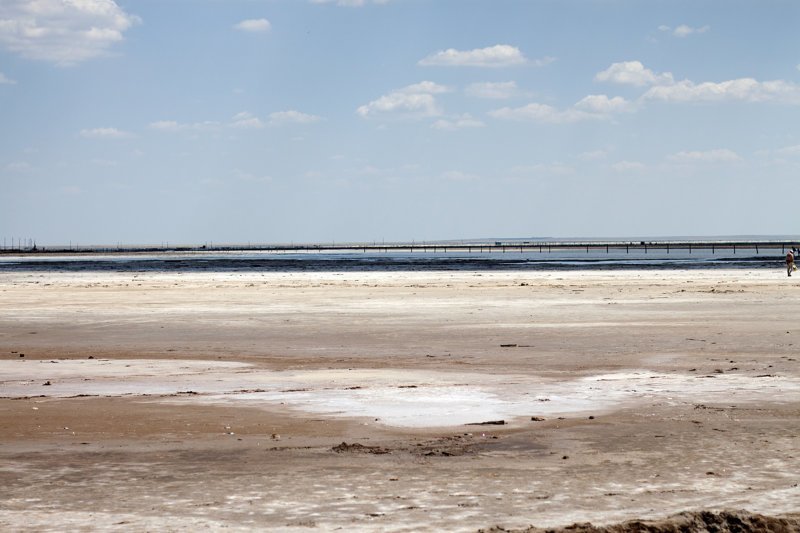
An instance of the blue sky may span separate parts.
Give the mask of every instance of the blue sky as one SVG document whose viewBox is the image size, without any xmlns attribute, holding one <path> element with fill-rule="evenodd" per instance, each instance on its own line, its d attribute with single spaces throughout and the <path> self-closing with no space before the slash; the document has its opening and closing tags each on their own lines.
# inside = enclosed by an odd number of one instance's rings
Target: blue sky
<svg viewBox="0 0 800 533">
<path fill-rule="evenodd" d="M 800 191 L 800 3 L 791 1 L 457 0 L 0 0 L 0 237 L 33 238 L 42 243 L 142 243 L 390 241 L 532 236 L 579 237 L 795 234 Z"/>
</svg>

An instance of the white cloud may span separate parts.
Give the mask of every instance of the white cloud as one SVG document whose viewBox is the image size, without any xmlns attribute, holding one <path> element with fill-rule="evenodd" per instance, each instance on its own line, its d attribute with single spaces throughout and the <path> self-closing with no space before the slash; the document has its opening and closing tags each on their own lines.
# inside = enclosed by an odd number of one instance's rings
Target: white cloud
<svg viewBox="0 0 800 533">
<path fill-rule="evenodd" d="M 465 51 L 461 51 L 454 49 L 441 50 L 419 61 L 419 66 L 460 66 L 483 67 L 505 67 L 524 64 L 528 61 L 520 50 L 514 46 L 498 44 L 490 47 Z"/>
<path fill-rule="evenodd" d="M 701 27 L 693 27 L 683 24 L 674 28 L 674 29 L 667 25 L 660 25 L 658 28 L 659 31 L 671 33 L 673 36 L 683 38 L 693 34 L 700 34 L 708 32 L 711 29 L 709 25 L 705 25 Z"/>
<path fill-rule="evenodd" d="M 800 105 L 800 84 L 782 80 L 760 81 L 750 78 L 742 78 L 720 82 L 710 82 L 696 83 L 690 80 L 676 81 L 671 73 L 659 73 L 646 68 L 638 61 L 627 61 L 613 64 L 607 69 L 595 75 L 595 80 L 626 84 L 647 88 L 637 100 L 630 101 L 620 96 L 610 96 L 603 94 L 591 94 L 581 99 L 571 107 L 563 110 L 545 104 L 533 103 L 520 107 L 506 107 L 488 112 L 491 117 L 510 120 L 521 120 L 557 124 L 573 123 L 586 120 L 607 119 L 616 114 L 636 111 L 647 101 L 680 102 L 773 102 Z M 488 87 L 475 84 L 474 92 L 480 92 Z M 489 84 L 488 89 L 495 89 Z"/>
<path fill-rule="evenodd" d="M 392 92 L 358 108 L 356 112 L 364 118 L 380 115 L 393 114 L 415 118 L 438 116 L 442 113 L 436 102 L 435 95 L 451 91 L 448 87 L 428 81 L 424 81 Z"/>
<path fill-rule="evenodd" d="M 775 154 L 780 155 L 800 155 L 800 145 L 792 145 L 794 146 L 789 146 L 778 149 L 774 151 Z"/>
<path fill-rule="evenodd" d="M 512 120 L 559 124 L 572 123 L 587 120 L 607 119 L 609 112 L 599 113 L 592 109 L 582 109 L 574 107 L 563 110 L 544 104 L 536 103 L 531 103 L 525 106 L 514 108 L 506 107 L 491 111 L 487 113 L 494 118 Z M 600 99 L 586 101 L 585 98 L 575 105 L 581 104 L 585 108 L 591 108 L 589 101 L 599 105 Z M 606 98 L 608 102 L 608 107 L 618 106 L 618 102 Z"/>
<path fill-rule="evenodd" d="M 575 104 L 575 108 L 592 113 L 607 115 L 615 113 L 632 111 L 632 104 L 624 98 L 618 96 L 610 98 L 606 95 L 588 95 Z"/>
<path fill-rule="evenodd" d="M 177 131 L 184 128 L 184 126 L 175 121 L 165 120 L 161 120 L 150 123 L 150 128 L 158 130 L 167 131 Z"/>
<path fill-rule="evenodd" d="M 400 90 L 401 92 L 409 94 L 442 94 L 452 91 L 449 87 L 429 81 L 423 81 L 416 84 L 410 85 Z"/>
<path fill-rule="evenodd" d="M 85 138 L 108 139 L 120 139 L 132 137 L 131 133 L 111 127 L 99 127 L 101 128 L 83 129 L 80 131 L 80 135 Z"/>
<path fill-rule="evenodd" d="M 149 123 L 151 129 L 167 132 L 176 132 L 187 131 L 198 132 L 219 130 L 225 127 L 239 129 L 260 129 L 266 126 L 265 121 L 249 112 L 240 112 L 232 117 L 227 123 L 223 123 L 215 121 L 209 121 L 190 123 L 182 123 L 172 120 L 161 120 Z M 321 117 L 292 110 L 270 113 L 269 124 L 299 123 L 304 124 L 319 121 Z"/>
<path fill-rule="evenodd" d="M 271 24 L 266 18 L 262 18 L 258 19 L 250 19 L 244 20 L 234 25 L 235 29 L 242 31 L 254 33 L 263 32 L 268 32 L 271 28 Z"/>
<path fill-rule="evenodd" d="M 674 36 L 683 38 L 695 33 L 700 34 L 704 33 L 710 30 L 710 26 L 706 25 L 696 28 L 683 24 L 675 28 L 673 32 Z"/>
<path fill-rule="evenodd" d="M 435 129 L 451 131 L 461 129 L 485 127 L 483 122 L 474 118 L 469 114 L 464 114 L 460 116 L 450 119 L 441 119 L 436 121 L 431 127 Z"/>
<path fill-rule="evenodd" d="M 182 123 L 172 120 L 163 120 L 152 122 L 148 125 L 152 129 L 168 132 L 191 131 L 195 132 L 212 131 L 218 130 L 226 126 L 239 129 L 259 129 L 265 126 L 262 120 L 248 112 L 240 112 L 233 116 L 230 121 L 226 124 L 216 121 L 206 121 L 191 123 Z"/>
<path fill-rule="evenodd" d="M 7 77 L 1 72 L 0 73 L 0 85 L 7 84 L 15 84 L 18 83 L 14 80 Z"/>
<path fill-rule="evenodd" d="M 518 92 L 518 88 L 515 81 L 509 81 L 505 82 L 480 82 L 470 84 L 465 90 L 467 95 L 474 97 L 489 99 L 507 99 L 515 96 Z"/>
<path fill-rule="evenodd" d="M 257 117 L 248 112 L 242 112 L 235 115 L 229 125 L 234 128 L 245 129 L 259 129 L 264 127 L 264 123 Z"/>
<path fill-rule="evenodd" d="M 606 158 L 608 154 L 607 151 L 600 149 L 597 150 L 589 151 L 581 153 L 578 157 L 580 159 L 586 161 L 598 160 Z"/>
<path fill-rule="evenodd" d="M 208 121 L 193 123 L 181 123 L 171 120 L 161 120 L 159 121 L 152 122 L 148 125 L 152 129 L 168 132 L 187 131 L 208 131 L 217 129 L 221 127 L 221 123 L 214 121 Z"/>
<path fill-rule="evenodd" d="M 611 165 L 612 169 L 618 172 L 638 172 L 642 171 L 646 169 L 645 165 L 639 162 L 623 160 Z"/>
<path fill-rule="evenodd" d="M 752 78 L 741 78 L 719 82 L 706 82 L 696 83 L 690 80 L 675 81 L 673 74 L 668 72 L 658 73 L 646 68 L 638 61 L 627 61 L 613 64 L 608 68 L 595 76 L 595 81 L 606 81 L 637 86 L 650 86 L 646 92 L 641 96 L 640 100 L 655 100 L 671 102 L 710 102 L 733 101 L 760 102 L 777 102 L 791 104 L 800 104 L 800 85 L 784 80 L 758 81 Z"/>
<path fill-rule="evenodd" d="M 683 80 L 670 85 L 652 87 L 641 98 L 648 100 L 657 100 L 671 102 L 710 102 L 731 101 L 764 102 L 768 101 L 795 104 L 800 104 L 800 85 L 782 80 L 777 80 L 760 82 L 752 78 L 741 78 L 717 83 L 711 82 L 695 83 L 689 80 Z"/>
<path fill-rule="evenodd" d="M 738 154 L 728 149 L 715 149 L 707 151 L 682 151 L 667 157 L 672 161 L 678 163 L 720 163 L 741 161 L 742 159 Z"/>
<path fill-rule="evenodd" d="M 421 117 L 430 116 L 435 116 L 441 114 L 433 95 L 429 94 L 409 94 L 398 92 L 394 92 L 379 98 L 369 103 L 358 108 L 357 113 L 364 118 L 380 114 L 398 112 L 416 115 Z"/>
<path fill-rule="evenodd" d="M 278 124 L 291 123 L 308 124 L 320 121 L 321 117 L 315 115 L 303 113 L 295 110 L 287 110 L 289 111 L 274 112 L 269 115 L 270 120 L 270 124 Z"/>
<path fill-rule="evenodd" d="M 796 145 L 787 146 L 775 149 L 765 149 L 756 151 L 755 154 L 761 157 L 772 157 L 772 164 L 792 164 L 796 165 L 799 157 L 800 159 L 800 144 Z"/>
<path fill-rule="evenodd" d="M 568 120 L 564 113 L 553 107 L 548 105 L 536 103 L 532 103 L 517 108 L 505 107 L 490 111 L 488 116 L 501 119 L 522 121 L 527 120 L 541 122 L 549 122 L 553 123 L 560 122 L 569 122 L 575 120 Z"/>
<path fill-rule="evenodd" d="M 548 65 L 556 61 L 556 57 L 546 56 L 545 57 L 532 60 L 529 61 L 529 63 L 536 67 L 543 67 Z"/>
<path fill-rule="evenodd" d="M 525 106 L 514 108 L 507 107 L 488 112 L 491 117 L 512 120 L 529 120 L 538 122 L 555 123 L 570 123 L 597 117 L 588 113 L 572 109 L 562 111 L 545 104 L 531 103 Z"/>
<path fill-rule="evenodd" d="M 607 69 L 595 75 L 595 81 L 608 82 L 638 86 L 666 84 L 674 83 L 673 77 L 671 73 L 666 73 L 656 74 L 652 70 L 645 68 L 641 62 L 637 61 L 627 61 L 614 63 Z"/>
<path fill-rule="evenodd" d="M 393 181 L 410 177 L 416 173 L 420 167 L 416 164 L 404 164 L 398 167 L 379 167 L 368 163 L 363 166 L 355 170 L 355 174 L 362 177 L 377 178 L 382 178 Z"/>
<path fill-rule="evenodd" d="M 141 21 L 139 17 L 127 13 L 112 0 L 1 0 L 0 5 L 0 45 L 13 52 L 27 58 L 51 62 L 63 66 L 73 65 L 92 58 L 107 55 L 110 47 L 123 40 L 123 33 Z"/>
</svg>

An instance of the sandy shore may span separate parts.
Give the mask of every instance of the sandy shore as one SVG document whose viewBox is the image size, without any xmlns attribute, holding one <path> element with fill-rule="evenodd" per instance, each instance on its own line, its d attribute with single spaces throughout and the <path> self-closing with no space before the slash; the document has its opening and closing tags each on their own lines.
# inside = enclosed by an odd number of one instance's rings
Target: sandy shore
<svg viewBox="0 0 800 533">
<path fill-rule="evenodd" d="M 0 289 L 0 530 L 167 530 L 276 528 L 286 530 L 473 531 L 495 525 L 510 528 L 563 526 L 577 521 L 604 524 L 635 518 L 658 519 L 681 511 L 739 509 L 776 516 L 800 511 L 800 284 L 776 270 L 369 273 L 125 273 L 1 273 Z"/>
</svg>

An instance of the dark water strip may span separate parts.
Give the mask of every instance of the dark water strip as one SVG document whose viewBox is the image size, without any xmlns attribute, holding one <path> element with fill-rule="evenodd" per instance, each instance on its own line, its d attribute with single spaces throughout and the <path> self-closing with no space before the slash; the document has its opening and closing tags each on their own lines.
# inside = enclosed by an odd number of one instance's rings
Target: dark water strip
<svg viewBox="0 0 800 533">
<path fill-rule="evenodd" d="M 222 257 L 162 258 L 155 256 L 144 258 L 74 258 L 14 261 L 10 258 L 0 262 L 0 272 L 236 272 L 349 272 L 372 271 L 513 271 L 626 270 L 727 269 L 733 268 L 752 269 L 774 269 L 783 267 L 783 258 L 762 256 L 734 257 L 665 258 L 659 257 L 629 259 L 588 257 L 584 258 L 545 258 L 525 256 L 520 257 L 438 256 L 335 255 L 293 256 L 280 255 L 257 257 Z"/>
</svg>

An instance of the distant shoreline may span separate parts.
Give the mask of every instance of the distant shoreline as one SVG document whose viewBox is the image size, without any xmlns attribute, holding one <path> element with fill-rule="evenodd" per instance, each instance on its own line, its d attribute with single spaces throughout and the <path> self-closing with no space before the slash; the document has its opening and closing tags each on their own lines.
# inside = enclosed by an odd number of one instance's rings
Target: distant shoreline
<svg viewBox="0 0 800 533">
<path fill-rule="evenodd" d="M 106 254 L 60 254 L 0 256 L 0 272 L 38 272 L 43 273 L 76 272 L 363 272 L 510 271 L 557 271 L 584 270 L 588 271 L 631 270 L 768 269 L 783 268 L 783 255 L 772 253 L 765 256 L 762 248 L 760 256 L 749 253 L 684 253 L 588 253 L 575 252 L 471 253 L 318 253 L 221 253 L 209 252 L 201 254 L 174 253 Z"/>
<path fill-rule="evenodd" d="M 222 252 L 245 253 L 253 252 L 272 253 L 392 253 L 465 253 L 470 254 L 487 253 L 572 251 L 601 252 L 627 252 L 647 251 L 680 252 L 724 251 L 753 250 L 757 255 L 765 251 L 784 252 L 799 244 L 800 239 L 778 238 L 771 239 L 727 238 L 712 239 L 708 238 L 680 239 L 616 239 L 612 240 L 594 239 L 569 240 L 565 239 L 542 240 L 538 239 L 517 239 L 421 242 L 365 243 L 250 244 L 154 245 L 74 245 L 38 246 L 34 243 L 27 246 L 7 247 L 0 248 L 0 255 L 19 255 L 121 254 L 196 253 Z"/>
</svg>

